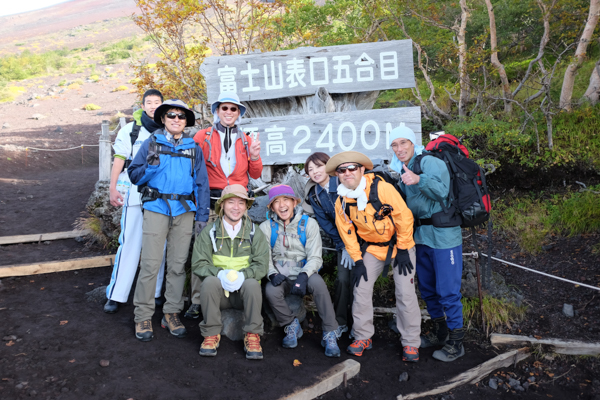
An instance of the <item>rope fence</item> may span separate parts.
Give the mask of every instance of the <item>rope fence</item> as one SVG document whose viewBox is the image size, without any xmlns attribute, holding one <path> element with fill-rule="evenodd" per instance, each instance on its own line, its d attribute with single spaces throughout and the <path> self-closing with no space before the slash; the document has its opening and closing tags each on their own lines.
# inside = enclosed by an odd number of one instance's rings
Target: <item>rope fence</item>
<svg viewBox="0 0 600 400">
<path fill-rule="evenodd" d="M 511 262 L 494 257 L 491 257 L 492 260 L 500 262 L 500 263 L 512 266 L 535 273 L 551 278 L 563 281 L 569 283 L 596 290 L 600 291 L 600 288 L 571 280 L 553 275 L 522 266 Z M 469 256 L 474 258 L 478 258 L 478 252 L 471 252 L 469 253 L 463 253 L 462 256 Z M 324 250 L 337 251 L 337 250 L 333 248 L 323 247 Z M 481 253 L 485 257 L 489 257 L 485 253 Z"/>
</svg>

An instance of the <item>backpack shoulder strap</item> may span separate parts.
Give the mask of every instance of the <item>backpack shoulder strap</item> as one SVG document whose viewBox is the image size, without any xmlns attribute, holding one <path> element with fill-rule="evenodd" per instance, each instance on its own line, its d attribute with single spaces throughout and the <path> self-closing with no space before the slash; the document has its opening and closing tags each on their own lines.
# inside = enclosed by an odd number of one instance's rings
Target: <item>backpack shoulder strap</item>
<svg viewBox="0 0 600 400">
<path fill-rule="evenodd" d="M 303 246 L 306 246 L 307 237 L 306 236 L 306 226 L 308 222 L 308 216 L 304 214 L 298 224 L 297 232 L 301 242 Z"/>
<path fill-rule="evenodd" d="M 381 179 L 383 178 L 379 177 L 381 176 L 375 175 L 371 185 L 368 198 L 368 202 L 372 205 L 376 212 L 382 207 L 382 203 L 379 199 L 378 192 L 378 185 Z"/>
<path fill-rule="evenodd" d="M 130 133 L 131 149 L 131 154 L 133 158 L 133 147 L 139 136 L 140 128 L 141 130 L 141 125 L 138 125 L 134 120 L 132 129 Z"/>
<path fill-rule="evenodd" d="M 269 218 L 270 223 L 271 227 L 271 234 L 270 243 L 272 249 L 277 241 L 279 229 L 277 224 L 273 219 Z"/>
<path fill-rule="evenodd" d="M 216 224 L 213 224 L 213 225 L 210 231 L 209 230 L 209 234 L 213 247 L 214 253 L 217 253 L 216 236 Z"/>
<path fill-rule="evenodd" d="M 252 226 L 249 236 L 250 234 L 250 244 L 252 244 L 254 236 L 256 232 L 256 226 L 253 222 L 252 224 Z"/>
</svg>

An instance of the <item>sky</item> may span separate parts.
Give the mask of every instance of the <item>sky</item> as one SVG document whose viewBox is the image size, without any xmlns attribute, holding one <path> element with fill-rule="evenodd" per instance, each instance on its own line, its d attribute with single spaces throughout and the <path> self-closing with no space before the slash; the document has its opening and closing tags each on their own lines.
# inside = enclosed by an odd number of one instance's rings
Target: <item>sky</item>
<svg viewBox="0 0 600 400">
<path fill-rule="evenodd" d="M 4 4 L 0 7 L 0 16 L 4 16 L 9 15 L 31 11 L 51 6 L 57 4 L 65 2 L 70 0 L 26 0 L 16 1 L 3 1 Z"/>
</svg>

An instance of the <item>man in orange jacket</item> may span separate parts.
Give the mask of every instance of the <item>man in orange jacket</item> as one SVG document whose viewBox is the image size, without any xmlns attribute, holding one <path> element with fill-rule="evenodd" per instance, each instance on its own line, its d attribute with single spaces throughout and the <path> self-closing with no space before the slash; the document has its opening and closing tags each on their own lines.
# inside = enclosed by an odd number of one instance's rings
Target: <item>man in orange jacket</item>
<svg viewBox="0 0 600 400">
<path fill-rule="evenodd" d="M 336 204 L 336 226 L 349 254 L 355 263 L 351 273 L 354 298 L 352 308 L 354 341 L 347 349 L 347 353 L 361 357 L 364 351 L 372 348 L 372 336 L 374 335 L 372 295 L 375 282 L 386 266 L 392 264 L 396 301 L 396 324 L 402 337 L 403 353 L 402 360 L 408 362 L 415 362 L 419 360 L 420 330 L 420 311 L 414 285 L 415 245 L 413 238 L 413 216 L 397 190 L 378 176 L 371 174 L 365 174 L 365 170 L 373 169 L 373 164 L 369 158 L 360 152 L 346 151 L 332 157 L 326 164 L 326 172 L 332 176 L 337 176 L 340 182 Z"/>
<path fill-rule="evenodd" d="M 203 151 L 207 169 L 210 191 L 210 209 L 214 210 L 216 201 L 221 197 L 222 191 L 227 185 L 239 184 L 248 190 L 249 177 L 256 179 L 261 176 L 263 166 L 260 156 L 260 142 L 257 135 L 255 140 L 237 127 L 246 111 L 246 107 L 241 103 L 236 93 L 221 93 L 216 101 L 212 103 L 211 109 L 214 116 L 213 126 L 196 132 L 194 139 Z M 192 274 L 191 281 L 192 291 L 191 304 L 184 317 L 190 319 L 195 319 L 199 317 L 200 309 L 200 301 L 199 294 L 201 282 L 197 276 Z M 213 211 L 210 216 L 214 216 Z"/>
</svg>

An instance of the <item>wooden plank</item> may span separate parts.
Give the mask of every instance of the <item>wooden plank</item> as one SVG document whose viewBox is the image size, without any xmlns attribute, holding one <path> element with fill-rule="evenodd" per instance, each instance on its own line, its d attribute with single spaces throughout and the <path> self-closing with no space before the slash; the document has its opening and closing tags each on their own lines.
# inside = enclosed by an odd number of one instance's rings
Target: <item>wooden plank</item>
<svg viewBox="0 0 600 400">
<path fill-rule="evenodd" d="M 0 245 L 13 244 L 55 240 L 68 239 L 89 235 L 90 231 L 88 230 L 73 230 L 74 231 L 48 233 L 40 234 L 21 235 L 0 237 Z"/>
<path fill-rule="evenodd" d="M 274 52 L 224 56 L 207 58 L 199 69 L 206 80 L 208 104 L 217 99 L 220 92 L 236 92 L 242 101 L 248 101 L 283 98 L 284 97 L 313 95 L 321 86 L 331 93 L 348 93 L 403 88 L 411 88 L 415 86 L 412 44 L 412 40 L 394 40 L 390 41 L 353 44 L 315 48 L 307 47 Z"/>
<path fill-rule="evenodd" d="M 464 384 L 478 382 L 494 370 L 515 364 L 531 355 L 526 348 L 511 351 L 500 355 L 465 372 L 460 374 L 434 389 L 423 392 L 397 396 L 397 400 L 407 400 L 436 395 L 446 392 Z"/>
<path fill-rule="evenodd" d="M 391 109 L 371 110 L 305 115 L 291 115 L 261 118 L 253 118 L 243 119 L 240 125 L 245 132 L 260 132 L 262 165 L 271 165 L 295 163 L 304 163 L 309 155 L 317 151 L 321 151 L 332 156 L 343 151 L 352 150 L 361 152 L 373 159 L 390 160 L 393 154 L 389 144 L 389 132 L 403 122 L 415 132 L 418 144 L 421 144 L 421 107 L 404 107 Z"/>
<path fill-rule="evenodd" d="M 344 381 L 344 375 L 346 375 L 346 379 L 350 379 L 359 373 L 360 369 L 360 363 L 352 359 L 348 359 L 336 365 L 317 378 L 318 382 L 309 387 L 297 390 L 288 396 L 281 398 L 288 400 L 310 400 L 322 395 L 340 386 Z"/>
<path fill-rule="evenodd" d="M 389 315 L 394 315 L 396 312 L 396 308 L 377 307 L 373 307 L 373 312 L 375 317 L 386 317 Z M 305 306 L 307 311 L 311 311 L 315 312 L 317 311 L 315 301 L 305 301 Z M 421 320 L 424 322 L 431 319 L 431 318 L 426 309 L 420 309 L 421 316 Z"/>
<path fill-rule="evenodd" d="M 115 255 L 109 255 L 107 256 L 100 256 L 74 259 L 63 261 L 15 265 L 4 266 L 0 267 L 0 278 L 16 276 L 25 276 L 49 273 L 91 268 L 110 266 L 114 263 Z"/>
<path fill-rule="evenodd" d="M 550 338 L 546 339 L 539 339 L 516 335 L 502 334 L 493 333 L 490 337 L 491 344 L 495 346 L 504 345 L 539 345 L 537 344 L 552 346 L 557 354 L 579 355 L 600 355 L 600 343 L 593 343 L 571 340 L 566 340 Z"/>
</svg>

